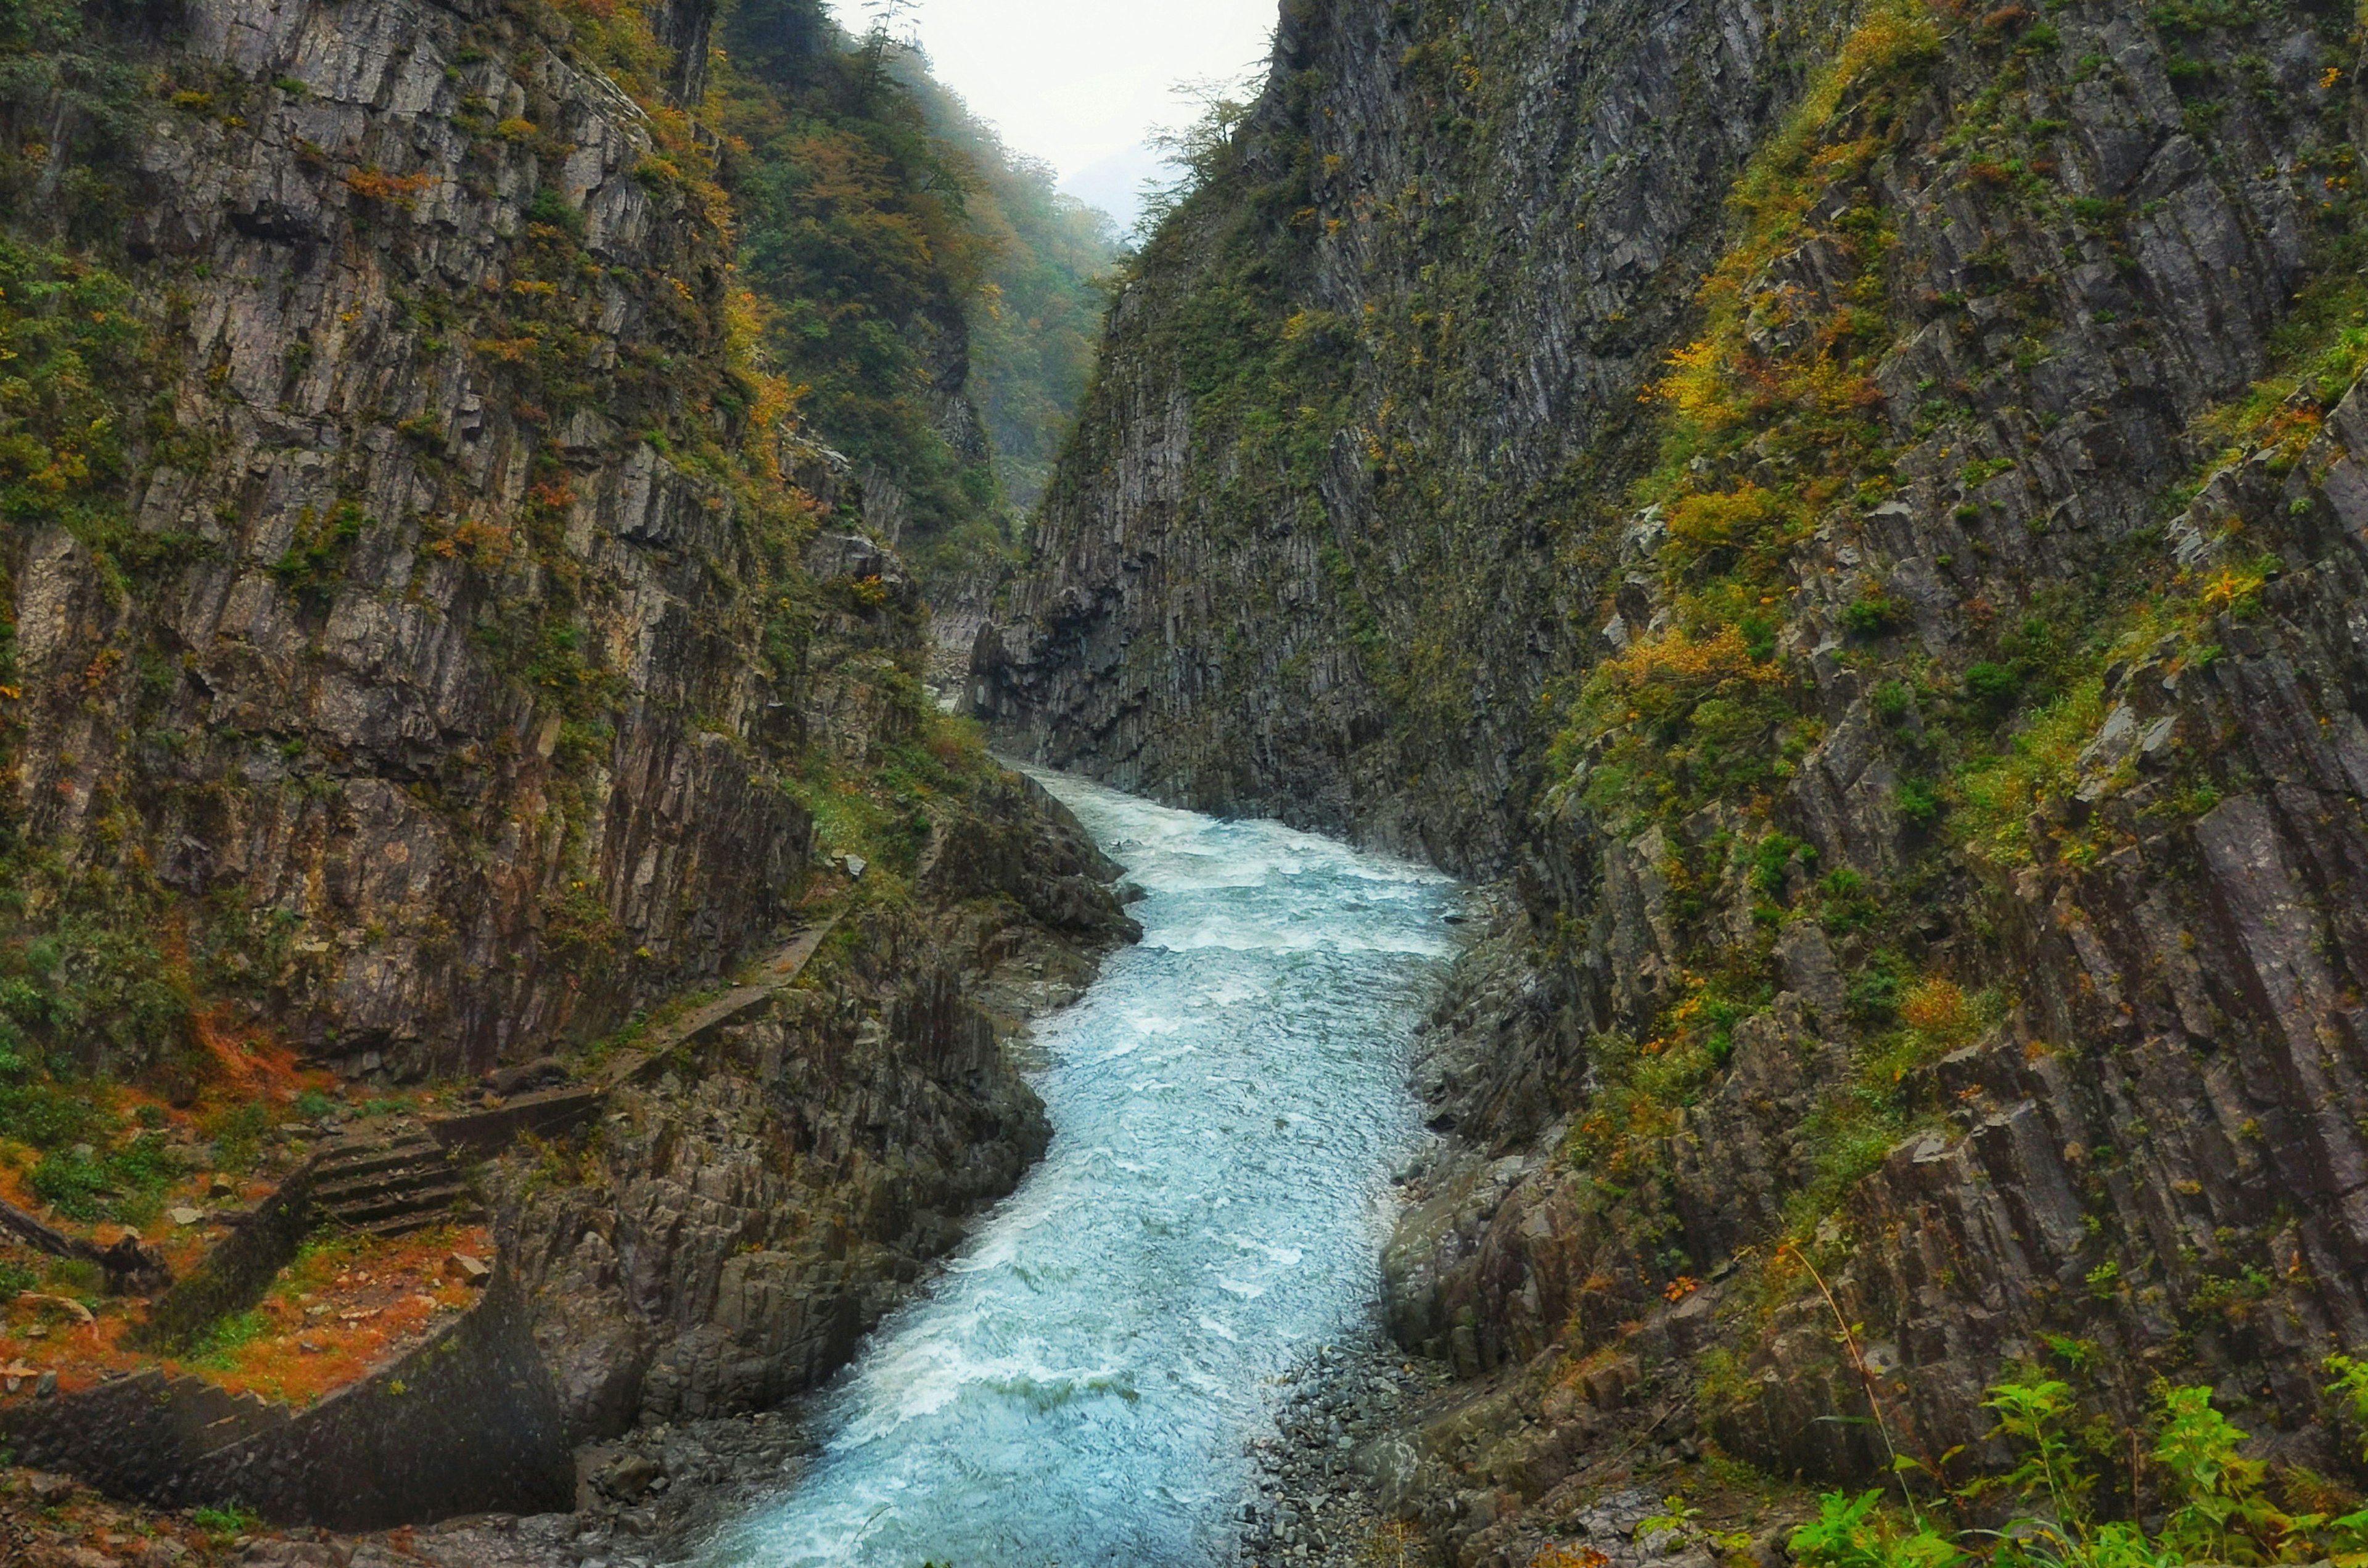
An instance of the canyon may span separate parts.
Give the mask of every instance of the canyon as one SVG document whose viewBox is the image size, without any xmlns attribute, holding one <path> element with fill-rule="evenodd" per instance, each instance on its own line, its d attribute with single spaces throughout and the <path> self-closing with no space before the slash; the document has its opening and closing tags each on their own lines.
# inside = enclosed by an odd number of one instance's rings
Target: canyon
<svg viewBox="0 0 2368 1568">
<path fill-rule="evenodd" d="M 2146 1428 L 2163 1383 L 2206 1385 L 2278 1462 L 2357 1479 L 2358 1449 L 2321 1363 L 2363 1342 L 2360 900 L 2362 323 L 2354 275 L 2358 20 L 2344 7 L 1396 5 L 1286 5 L 1269 82 L 1126 278 L 1099 374 L 1019 573 L 974 650 L 970 702 L 1019 754 L 1206 810 L 1265 813 L 1419 855 L 1492 885 L 1493 915 L 1440 1011 L 1418 1082 L 1446 1149 L 1418 1178 L 1387 1262 L 1391 1331 L 1460 1380 L 1410 1422 L 1390 1495 L 1460 1562 L 1526 1562 L 1600 1486 L 1606 1449 L 1673 1458 L 1708 1443 L 1773 1475 L 1873 1483 L 1896 1449 L 1956 1488 L 2015 1462 L 1986 1390 L 2057 1376 L 2101 1431 Z M 2127 1506 L 2147 1506 L 2135 1440 L 2093 1460 Z"/>
<path fill-rule="evenodd" d="M 962 204 L 1035 200 L 937 97 L 804 0 L 21 1 L 0 8 L 0 1176 L 13 1244 L 0 1434 L 153 1511 L 126 1536 L 258 1562 L 574 1562 L 681 1548 L 819 1457 L 791 1418 L 902 1306 L 962 1289 L 943 1269 L 1053 1144 L 1029 1023 L 1076 1000 L 1137 926 L 1086 826 L 985 747 L 1178 807 L 1331 835 L 1465 880 L 1459 952 L 1408 1059 L 1429 1142 L 1400 1160 L 1370 1342 L 1306 1346 L 1230 1526 L 1248 1561 L 1783 1562 L 1804 1518 L 1897 1475 L 1879 1545 L 1945 1506 L 1967 1530 L 2008 1525 L 2026 1449 L 1998 1391 L 2045 1388 L 2103 1519 L 2175 1530 L 2179 1473 L 2152 1450 L 2183 1389 L 2242 1425 L 2254 1556 L 2313 1551 L 2360 1502 L 2363 1409 L 2336 1392 L 2368 1346 L 2368 560 L 2361 17 L 2343 6 L 2262 1 L 1284 0 L 1264 83 L 1187 139 L 1190 190 L 1118 267 L 1099 358 L 1058 458 L 1019 438 L 1069 405 L 1013 381 L 970 307 L 994 251 Z M 129 1288 L 199 1278 L 303 1204 L 316 1163 L 508 1116 L 431 1233 L 494 1278 L 405 1285 L 423 1340 L 370 1339 L 396 1256 L 325 1226 L 187 1324 Z M 421 1431 L 516 1418 L 516 1475 L 321 1482 L 361 1399 L 404 1399 L 443 1346 L 487 1377 L 418 1381 Z M 12 1483 L 8 1544 L 88 1568 L 139 1554 L 49 1475 Z M 1072 228 L 1058 311 L 1087 321 L 1089 237 Z M 137 1464 L 174 1400 L 196 1460 Z"/>
</svg>

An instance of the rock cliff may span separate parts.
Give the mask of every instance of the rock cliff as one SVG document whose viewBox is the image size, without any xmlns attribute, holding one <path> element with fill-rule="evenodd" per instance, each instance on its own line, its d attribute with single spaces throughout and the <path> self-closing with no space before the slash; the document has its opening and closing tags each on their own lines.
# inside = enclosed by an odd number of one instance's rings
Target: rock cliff
<svg viewBox="0 0 2368 1568">
<path fill-rule="evenodd" d="M 2343 7 L 1397 5 L 1288 5 L 1267 93 L 1138 264 L 1025 571 L 973 657 L 973 703 L 1039 755 L 1203 807 L 1283 813 L 1500 880 L 1498 916 L 1439 1017 L 1421 1085 L 1449 1144 L 1419 1176 L 1389 1262 L 1394 1329 L 1471 1381 L 1426 1432 L 1407 1503 L 1464 1562 L 1520 1561 L 1607 1450 L 1673 1457 L 1702 1436 L 1777 1473 L 1862 1477 L 1884 1468 L 1884 1437 L 1957 1480 L 2009 1461 L 1983 1390 L 2042 1366 L 2074 1381 L 2100 1431 L 2146 1429 L 2158 1380 L 2210 1385 L 2270 1456 L 2327 1474 L 2352 1468 L 2319 1362 L 2368 1342 L 2356 869 L 2363 861 L 2361 426 L 2356 19 Z M 2142 1510 L 2161 1477 L 2105 1454 L 2102 1485 Z"/>
<path fill-rule="evenodd" d="M 752 425 L 726 345 L 724 238 L 680 173 L 688 148 L 574 48 L 559 17 L 477 6 L 222 6 L 143 10 L 157 34 L 108 40 L 142 92 L 94 109 L 71 76 L 12 97 L 10 136 L 37 195 L 62 164 L 94 187 L 70 225 L 120 226 L 121 251 L 26 242 L 10 254 L 13 328 L 90 403 L 43 432 L 40 406 L 19 411 L 51 460 L 22 460 L 7 539 L 13 787 L 40 912 L 70 919 L 89 891 L 134 898 L 182 930 L 194 987 L 245 982 L 319 1053 L 353 1071 L 469 1071 L 613 1022 L 633 1005 L 717 970 L 779 920 L 810 853 L 810 814 L 780 788 L 804 695 L 790 498 L 721 479 L 715 455 L 777 438 Z M 114 341 L 58 348 L 51 311 L 97 305 L 123 324 Z M 154 1066 L 187 1043 L 151 1037 L 111 1041 L 117 1072 Z"/>
<path fill-rule="evenodd" d="M 535 1335 L 553 1373 L 573 1442 L 615 1437 L 635 1426 L 767 1411 L 819 1384 L 848 1360 L 858 1341 L 960 1240 L 970 1215 L 1011 1191 L 1050 1138 L 1042 1107 L 1004 1046 L 1019 1018 L 1074 998 L 1089 981 L 1099 951 L 1134 933 L 1105 887 L 1110 869 L 1068 814 L 1012 787 L 940 824 L 916 908 L 885 902 L 846 918 L 798 983 L 758 1012 L 682 1051 L 645 1086 L 620 1092 L 602 1125 L 537 1159 L 507 1162 L 495 1204 L 506 1262 L 529 1282 Z"/>
<path fill-rule="evenodd" d="M 496 1361 L 521 1393 L 517 1476 L 449 1455 L 391 1455 L 378 1493 L 342 1481 L 280 1408 L 250 1499 L 290 1520 L 384 1523 L 483 1506 L 544 1507 L 569 1446 L 649 1422 L 767 1409 L 817 1381 L 1042 1149 L 1044 1119 L 1007 1046 L 1025 1017 L 1083 986 L 1099 951 L 1133 931 L 1105 886 L 1118 873 L 1049 796 L 996 766 L 925 694 L 930 610 L 892 547 L 898 477 L 827 448 L 766 346 L 825 292 L 810 256 L 737 272 L 735 222 L 795 225 L 799 179 L 848 131 L 830 117 L 844 51 L 814 6 L 740 6 L 723 18 L 791 62 L 718 86 L 708 3 L 198 0 L 190 5 L 0 7 L 0 1183 L 163 1235 L 157 1192 L 207 1169 L 239 1176 L 264 1129 L 303 1139 L 371 1090 L 486 1097 L 585 1069 L 669 1005 L 695 1003 L 794 923 L 835 924 L 797 980 L 599 1102 L 603 1118 L 479 1173 L 502 1253 Z M 905 399 L 992 493 L 954 275 L 911 269 L 866 285 L 916 290 Z M 130 1433 L 198 1418 L 146 1396 L 158 1374 L 106 1389 Z M 232 1495 L 228 1470 L 148 1489 L 176 1502 Z M 875 209 L 925 195 L 867 164 Z M 725 145 L 714 125 L 736 114 L 781 139 Z M 461 1410 L 499 1390 L 441 1387 L 421 1407 Z M 5 1296 L 47 1278 L 9 1255 Z"/>
</svg>

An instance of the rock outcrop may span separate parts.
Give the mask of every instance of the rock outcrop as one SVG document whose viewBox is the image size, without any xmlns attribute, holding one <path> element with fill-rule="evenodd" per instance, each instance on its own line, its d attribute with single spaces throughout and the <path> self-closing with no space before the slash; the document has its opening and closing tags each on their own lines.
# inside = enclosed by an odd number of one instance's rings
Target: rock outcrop
<svg viewBox="0 0 2368 1568">
<path fill-rule="evenodd" d="M 604 1121 L 541 1161 L 510 1161 L 495 1201 L 503 1257 L 529 1283 L 537 1338 L 555 1376 L 575 1442 L 613 1437 L 635 1426 L 767 1411 L 820 1383 L 849 1358 L 857 1343 L 962 1237 L 968 1216 L 1011 1191 L 1050 1136 L 1041 1104 L 1012 1064 L 1002 1037 L 1018 1020 L 973 998 L 1008 999 L 1038 1010 L 1075 996 L 1090 979 L 1095 955 L 1131 929 L 1104 886 L 1060 882 L 1060 867 L 1087 865 L 1097 853 L 1072 818 L 1064 823 L 1013 790 L 1010 817 L 984 812 L 946 825 L 949 841 L 991 838 L 1024 847 L 1027 875 L 939 890 L 931 915 L 884 909 L 849 919 L 793 985 L 759 1009 L 710 1031 L 613 1096 Z"/>
<path fill-rule="evenodd" d="M 1982 1390 L 2020 1367 L 2054 1366 L 2116 1427 L 2145 1428 L 2157 1380 L 2206 1384 L 2276 1458 L 2347 1473 L 2318 1363 L 2368 1344 L 2356 870 L 2365 860 L 2361 444 L 2354 19 L 2340 8 L 2235 13 L 2082 0 L 2051 8 L 1420 6 L 1289 6 L 1266 96 L 1143 259 L 1116 312 L 1102 377 L 1002 619 L 974 655 L 972 703 L 1034 754 L 1196 806 L 1283 813 L 1500 880 L 1501 910 L 1440 1014 L 1420 1085 L 1449 1142 L 1418 1179 L 1389 1263 L 1395 1330 L 1491 1392 L 1433 1430 L 1415 1507 L 1464 1562 L 1522 1560 L 1594 1441 L 1634 1412 L 1648 1455 L 1705 1434 L 1775 1472 L 1860 1477 L 1884 1467 L 1878 1429 L 1961 1477 L 2003 1460 Z"/>
<path fill-rule="evenodd" d="M 773 437 L 738 427 L 715 400 L 733 384 L 724 335 L 725 240 L 683 177 L 692 156 L 599 68 L 557 12 L 486 5 L 273 6 L 210 0 L 180 9 L 159 36 L 113 40 L 161 85 L 116 109 L 136 122 L 120 200 L 123 274 L 144 340 L 121 401 L 133 432 L 120 496 L 11 521 L 4 543 L 14 631 L 13 807 L 65 887 L 154 878 L 206 962 L 249 989 L 315 1053 L 351 1073 L 468 1073 L 612 1024 L 636 1005 L 721 971 L 780 921 L 810 854 L 810 816 L 781 787 L 804 699 L 787 499 L 719 478 L 717 456 Z M 662 35 L 704 40 L 705 5 L 655 8 Z M 63 162 L 83 102 L 64 87 L 51 105 Z M 26 136 L 45 107 L 38 97 L 11 106 Z"/>
</svg>

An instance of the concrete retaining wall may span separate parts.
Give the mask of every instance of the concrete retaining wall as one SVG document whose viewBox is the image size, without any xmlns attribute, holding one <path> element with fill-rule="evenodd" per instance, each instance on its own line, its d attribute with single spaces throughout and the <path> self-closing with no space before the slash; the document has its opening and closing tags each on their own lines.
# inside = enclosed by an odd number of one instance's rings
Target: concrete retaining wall
<svg viewBox="0 0 2368 1568">
<path fill-rule="evenodd" d="M 109 1494 L 171 1508 L 239 1502 L 276 1523 L 364 1531 L 472 1513 L 562 1511 L 573 1506 L 574 1471 L 556 1392 L 533 1346 L 520 1290 L 504 1267 L 479 1304 L 396 1364 L 300 1412 L 222 1391 L 198 1380 L 145 1372 L 81 1393 L 40 1400 L 25 1395 L 0 1405 L 0 1444 L 14 1449 L 17 1462 L 67 1471 Z"/>
<path fill-rule="evenodd" d="M 140 1348 L 168 1351 L 184 1349 L 214 1323 L 259 1301 L 281 1271 L 293 1260 L 313 1223 L 311 1200 L 315 1162 L 306 1161 L 245 1220 L 235 1232 L 212 1249 L 191 1274 L 156 1301 L 136 1341 Z"/>
</svg>

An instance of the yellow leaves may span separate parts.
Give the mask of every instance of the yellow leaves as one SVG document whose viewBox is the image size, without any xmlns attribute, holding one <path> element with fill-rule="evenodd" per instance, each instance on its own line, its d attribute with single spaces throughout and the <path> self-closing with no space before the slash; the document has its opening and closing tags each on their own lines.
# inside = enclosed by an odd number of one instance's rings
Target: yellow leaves
<svg viewBox="0 0 2368 1568">
<path fill-rule="evenodd" d="M 1673 405 L 1681 415 L 1714 429 L 1740 418 L 1743 411 L 1729 395 L 1723 368 L 1726 353 L 1721 344 L 1706 338 L 1675 350 L 1666 361 L 1672 370 L 1651 392 Z"/>
<path fill-rule="evenodd" d="M 512 528 L 472 518 L 463 520 L 449 536 L 436 540 L 427 548 L 441 559 L 462 559 L 484 571 L 496 570 L 509 559 L 515 541 Z"/>
<path fill-rule="evenodd" d="M 1843 95 L 1874 78 L 1936 56 L 1941 40 L 1927 12 L 1918 7 L 1896 3 L 1871 10 L 1839 50 L 1827 90 L 1831 99 L 1823 115 L 1830 115 Z"/>
<path fill-rule="evenodd" d="M 1870 135 L 1857 140 L 1832 143 L 1814 153 L 1809 160 L 1809 169 L 1821 176 L 1830 178 L 1855 172 L 1872 160 L 1884 144 L 1881 138 Z"/>
<path fill-rule="evenodd" d="M 82 453 L 71 448 L 63 447 L 49 452 L 46 465 L 27 473 L 26 483 L 35 488 L 54 494 L 61 494 L 82 484 L 91 477 L 87 461 Z"/>
<path fill-rule="evenodd" d="M 501 121 L 495 128 L 495 134 L 502 139 L 515 143 L 533 138 L 540 133 L 539 128 L 535 123 L 521 117 L 511 117 Z"/>
<path fill-rule="evenodd" d="M 1611 693 L 1626 699 L 1631 712 L 1653 713 L 1666 705 L 1667 699 L 1697 696 L 1734 685 L 1767 687 L 1782 684 L 1787 678 L 1777 662 L 1754 660 L 1738 629 L 1730 626 L 1705 639 L 1691 638 L 1682 628 L 1673 628 L 1657 637 L 1638 640 L 1615 657 L 1600 665 L 1597 675 Z"/>
<path fill-rule="evenodd" d="M 784 483 L 777 438 L 781 428 L 795 419 L 799 403 L 812 391 L 808 385 L 792 383 L 768 368 L 761 347 L 767 332 L 780 314 L 770 302 L 748 289 L 733 289 L 725 294 L 723 315 L 726 360 L 735 377 L 752 392 L 745 446 L 746 453 L 762 476 L 777 483 Z"/>
<path fill-rule="evenodd" d="M 1901 1005 L 1901 1017 L 1912 1028 L 1934 1036 L 1952 1036 L 1964 1030 L 1973 1020 L 1969 1002 L 1961 988 L 1948 978 L 1935 976 L 1927 979 L 1911 990 Z"/>
<path fill-rule="evenodd" d="M 513 339 L 478 339 L 472 345 L 473 351 L 484 357 L 507 363 L 521 363 L 532 358 L 541 347 L 540 340 L 532 335 Z"/>
<path fill-rule="evenodd" d="M 1670 508 L 1668 526 L 1671 538 L 1700 551 L 1745 542 L 1771 525 L 1795 515 L 1795 508 L 1782 497 L 1748 481 L 1733 492 L 1682 495 Z"/>
<path fill-rule="evenodd" d="M 2223 567 L 2205 582 L 2199 594 L 2200 602 L 2206 612 L 2212 615 L 2228 614 L 2243 619 L 2258 611 L 2260 592 L 2268 581 L 2266 573 L 2258 566 Z"/>
<path fill-rule="evenodd" d="M 343 183 L 360 199 L 389 204 L 409 210 L 416 209 L 419 197 L 434 186 L 433 176 L 423 173 L 402 176 L 390 175 L 373 165 L 347 173 Z"/>
</svg>

